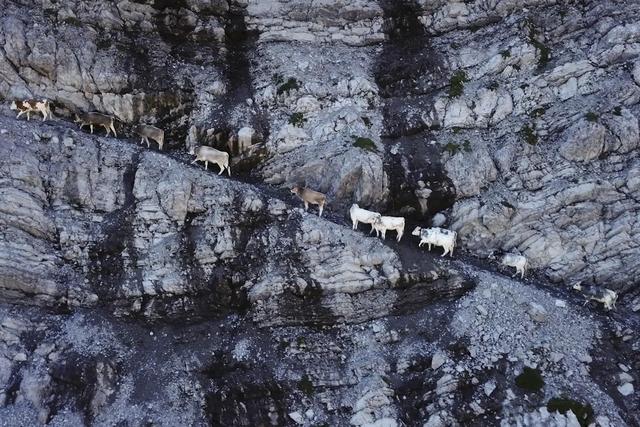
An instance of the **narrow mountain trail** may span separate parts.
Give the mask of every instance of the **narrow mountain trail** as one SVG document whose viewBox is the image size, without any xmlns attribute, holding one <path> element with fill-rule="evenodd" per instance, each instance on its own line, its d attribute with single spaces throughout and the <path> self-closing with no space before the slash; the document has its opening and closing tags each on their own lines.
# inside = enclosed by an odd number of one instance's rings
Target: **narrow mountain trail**
<svg viewBox="0 0 640 427">
<path fill-rule="evenodd" d="M 431 264 L 453 267 L 462 272 L 468 277 L 473 278 L 481 271 L 506 276 L 515 281 L 544 290 L 559 299 L 565 300 L 574 306 L 584 306 L 584 297 L 567 286 L 561 286 L 552 283 L 540 273 L 530 270 L 524 278 L 511 277 L 511 269 L 506 270 L 495 262 L 489 262 L 463 250 L 456 248 L 454 257 L 440 257 L 441 248 L 435 246 L 431 251 L 416 246 L 418 242 L 410 232 L 417 226 L 424 226 L 408 219 L 402 241 L 397 243 L 395 233 L 391 232 L 383 243 L 397 253 L 405 271 L 418 273 L 425 272 Z M 219 176 L 223 179 L 228 179 L 254 187 L 262 194 L 283 201 L 289 209 L 303 207 L 302 202 L 289 191 L 260 181 L 250 176 L 233 174 L 229 177 L 226 172 Z M 591 313 L 604 320 L 610 317 L 621 323 L 640 329 L 640 316 L 629 309 L 620 307 L 607 313 L 599 304 Z M 201 163 L 192 164 L 193 157 L 181 149 L 170 149 L 163 152 L 152 146 L 149 150 L 206 173 L 218 175 L 217 165 L 211 165 L 207 172 Z M 322 219 L 343 227 L 352 227 L 346 211 L 342 212 L 333 210 L 330 202 L 324 212 Z M 59 118 L 54 121 L 45 122 L 41 125 L 56 131 L 61 128 L 79 132 L 73 123 Z M 100 138 L 115 139 L 120 143 L 125 142 L 145 149 L 136 138 L 128 137 L 109 138 L 94 132 L 95 136 Z M 366 234 L 370 232 L 370 225 L 360 224 L 358 229 Z M 311 206 L 308 214 L 317 215 L 316 208 Z M 595 307 L 596 303 L 590 301 L 591 305 Z"/>
</svg>

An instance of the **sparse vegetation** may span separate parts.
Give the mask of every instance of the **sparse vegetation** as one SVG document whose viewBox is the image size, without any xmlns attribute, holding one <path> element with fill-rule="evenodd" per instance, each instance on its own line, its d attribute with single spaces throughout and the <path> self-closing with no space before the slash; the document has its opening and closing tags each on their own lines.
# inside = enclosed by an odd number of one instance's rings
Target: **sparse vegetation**
<svg viewBox="0 0 640 427">
<path fill-rule="evenodd" d="M 458 134 L 462 129 L 463 128 L 455 126 L 453 127 L 452 128 L 452 133 L 454 134 Z"/>
<path fill-rule="evenodd" d="M 470 152 L 472 151 L 471 144 L 469 140 L 464 140 L 463 144 L 458 144 L 453 142 L 449 142 L 443 146 L 443 150 L 447 152 L 452 156 L 456 155 L 458 153 L 463 151 L 466 152 Z"/>
<path fill-rule="evenodd" d="M 577 401 L 564 397 L 559 398 L 551 398 L 547 404 L 547 409 L 550 413 L 559 412 L 565 414 L 568 410 L 572 411 L 578 420 L 581 426 L 585 427 L 590 424 L 594 416 L 594 412 L 592 406 L 589 404 L 583 404 Z"/>
<path fill-rule="evenodd" d="M 528 125 L 524 125 L 521 130 L 521 134 L 527 143 L 531 145 L 537 145 L 538 141 L 537 135 L 532 127 Z"/>
<path fill-rule="evenodd" d="M 514 70 L 519 71 L 521 70 L 521 68 L 519 64 L 513 64 L 512 67 Z"/>
<path fill-rule="evenodd" d="M 304 374 L 300 380 L 298 382 L 298 389 L 302 392 L 307 396 L 310 397 L 313 395 L 314 391 L 313 383 L 311 381 L 308 375 Z"/>
<path fill-rule="evenodd" d="M 503 49 L 500 53 L 504 60 L 511 57 L 511 53 L 510 50 L 506 49 L 504 51 Z"/>
<path fill-rule="evenodd" d="M 544 107 L 540 107 L 535 109 L 530 113 L 530 117 L 535 118 L 537 118 L 543 116 L 546 111 L 546 108 Z"/>
<path fill-rule="evenodd" d="M 277 95 L 282 95 L 280 94 L 287 93 L 287 94 L 292 90 L 299 89 L 300 87 L 300 82 L 295 78 L 291 77 L 285 82 L 280 85 L 277 90 Z"/>
<path fill-rule="evenodd" d="M 82 26 L 82 21 L 76 17 L 74 16 L 68 16 L 62 20 L 63 23 L 73 26 L 78 27 Z"/>
<path fill-rule="evenodd" d="M 367 117 L 366 116 L 362 116 L 361 118 L 363 122 L 367 128 L 371 128 L 372 124 L 371 120 Z"/>
<path fill-rule="evenodd" d="M 449 97 L 452 98 L 459 97 L 464 91 L 464 83 L 468 81 L 466 73 L 461 70 L 457 70 L 450 79 L 449 86 L 450 84 L 449 91 Z"/>
<path fill-rule="evenodd" d="M 623 115 L 622 114 L 621 110 L 621 106 L 616 106 L 613 111 L 613 114 L 619 116 Z"/>
<path fill-rule="evenodd" d="M 597 114 L 593 112 L 587 112 L 585 115 L 586 120 L 590 122 L 597 122 L 599 118 L 598 114 Z"/>
<path fill-rule="evenodd" d="M 290 124 L 296 127 L 303 127 L 304 123 L 306 122 L 306 118 L 305 118 L 303 113 L 299 112 L 298 112 L 291 114 L 288 121 L 289 123 Z"/>
<path fill-rule="evenodd" d="M 362 137 L 358 137 L 354 136 L 355 140 L 353 144 L 353 146 L 363 149 L 368 151 L 377 152 L 377 149 L 375 143 L 369 138 Z"/>
<path fill-rule="evenodd" d="M 487 87 L 491 90 L 494 91 L 498 89 L 499 88 L 499 84 L 498 82 L 494 80 L 495 81 L 491 81 Z"/>
<path fill-rule="evenodd" d="M 443 149 L 448 152 L 451 156 L 453 156 L 458 153 L 460 149 L 458 145 L 452 142 L 448 142 L 448 143 L 444 145 Z"/>
<path fill-rule="evenodd" d="M 534 392 L 541 390 L 544 385 L 545 384 L 540 372 L 538 369 L 533 369 L 528 367 L 524 367 L 523 372 L 515 378 L 515 382 L 517 386 L 527 391 Z"/>
</svg>

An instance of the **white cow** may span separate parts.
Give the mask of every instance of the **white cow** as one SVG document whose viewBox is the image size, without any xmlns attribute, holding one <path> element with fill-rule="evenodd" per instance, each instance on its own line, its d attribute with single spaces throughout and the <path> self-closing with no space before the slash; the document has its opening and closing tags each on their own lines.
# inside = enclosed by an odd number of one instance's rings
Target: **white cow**
<svg viewBox="0 0 640 427">
<path fill-rule="evenodd" d="M 501 264 L 508 267 L 514 267 L 516 270 L 512 277 L 513 277 L 520 273 L 522 279 L 528 266 L 527 258 L 522 255 L 510 253 L 503 256 L 501 260 Z"/>
<path fill-rule="evenodd" d="M 397 233 L 397 239 L 398 243 L 401 239 L 404 231 L 405 224 L 405 220 L 403 217 L 381 216 L 380 219 L 372 224 L 372 231 L 375 230 L 377 238 L 381 234 L 384 241 L 387 230 L 395 230 Z"/>
<path fill-rule="evenodd" d="M 592 286 L 582 286 L 579 281 L 577 284 L 573 285 L 573 289 L 580 291 L 586 298 L 585 305 L 591 300 L 602 303 L 607 311 L 615 308 L 615 306 L 618 296 L 616 292 L 609 289 Z"/>
<path fill-rule="evenodd" d="M 431 250 L 431 245 L 440 246 L 444 249 L 442 256 L 443 258 L 448 252 L 452 257 L 457 237 L 457 232 L 436 227 L 432 228 L 425 228 L 417 227 L 413 230 L 412 235 L 420 237 L 419 247 L 426 243 L 428 245 L 428 249 Z"/>
<path fill-rule="evenodd" d="M 353 204 L 349 211 L 353 226 L 352 225 L 353 230 L 356 230 L 359 222 L 371 224 L 373 229 L 373 224 L 381 218 L 381 214 L 363 209 L 359 208 L 358 204 Z"/>
<path fill-rule="evenodd" d="M 229 177 L 230 175 L 229 158 L 229 154 L 226 152 L 220 151 L 214 148 L 206 146 L 197 146 L 190 149 L 189 153 L 197 157 L 191 162 L 192 164 L 198 161 L 205 161 L 205 169 L 207 171 L 209 162 L 215 163 L 219 166 L 220 170 L 218 175 L 222 174 L 225 169 L 227 170 Z"/>
</svg>

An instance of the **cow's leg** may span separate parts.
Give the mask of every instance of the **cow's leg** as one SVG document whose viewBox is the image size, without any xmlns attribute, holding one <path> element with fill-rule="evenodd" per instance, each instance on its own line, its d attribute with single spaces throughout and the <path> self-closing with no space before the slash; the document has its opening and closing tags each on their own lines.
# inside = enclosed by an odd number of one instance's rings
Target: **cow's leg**
<svg viewBox="0 0 640 427">
<path fill-rule="evenodd" d="M 208 160 L 205 160 L 205 170 L 208 170 Z"/>
<path fill-rule="evenodd" d="M 223 172 L 225 168 L 224 167 L 222 164 L 223 163 L 217 163 L 217 164 L 220 168 L 219 174 L 217 175 L 221 175 Z"/>
<path fill-rule="evenodd" d="M 353 220 L 352 218 L 352 229 L 355 230 L 357 229 L 358 222 L 357 220 Z"/>
<path fill-rule="evenodd" d="M 90 133 L 93 134 L 93 124 L 90 124 Z"/>
<path fill-rule="evenodd" d="M 111 122 L 110 125 L 111 130 L 113 131 L 114 137 L 118 138 L 117 137 L 117 135 L 113 122 Z"/>
<path fill-rule="evenodd" d="M 30 118 L 30 110 L 27 110 L 26 114 L 27 112 L 27 119 L 29 122 Z"/>
<path fill-rule="evenodd" d="M 324 203 L 321 203 L 319 206 L 319 217 L 321 217 L 323 212 Z"/>
<path fill-rule="evenodd" d="M 305 212 L 309 211 L 308 210 L 309 205 L 307 201 L 304 201 Z"/>
<path fill-rule="evenodd" d="M 102 126 L 105 128 L 106 132 L 106 136 L 109 136 L 110 134 L 110 130 L 108 125 L 103 124 Z"/>
</svg>

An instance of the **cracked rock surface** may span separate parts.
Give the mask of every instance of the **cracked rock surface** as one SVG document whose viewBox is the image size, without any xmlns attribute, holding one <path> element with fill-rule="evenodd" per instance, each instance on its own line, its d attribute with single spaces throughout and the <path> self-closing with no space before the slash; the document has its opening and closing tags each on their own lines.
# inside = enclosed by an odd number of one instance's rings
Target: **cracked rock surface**
<svg viewBox="0 0 640 427">
<path fill-rule="evenodd" d="M 640 298 L 638 292 L 640 185 L 640 8 L 636 2 L 527 0 L 424 1 L 298 0 L 186 0 L 182 1 L 0 0 L 0 311 L 0 425 L 103 426 L 181 425 L 424 426 L 639 426 Z M 363 224 L 353 231 L 347 211 L 351 204 L 407 219 L 403 241 L 376 239 Z M 415 226 L 441 226 L 457 232 L 456 256 L 441 258 L 441 247 L 428 252 L 410 233 Z M 232 176 L 190 164 L 189 148 L 204 144 L 230 152 Z M 115 116 L 118 139 L 77 129 L 73 114 L 93 110 Z M 43 97 L 52 101 L 54 120 L 16 118 L 10 100 Z M 616 309 L 609 311 L 570 288 L 576 281 L 617 291 Z M 489 254 L 514 251 L 524 254 L 530 265 L 524 280 L 511 279 L 512 270 L 487 259 Z M 292 185 L 305 185 L 328 195 L 322 219 L 288 191 Z M 165 129 L 165 152 L 141 145 L 132 127 L 141 121 Z"/>
</svg>

